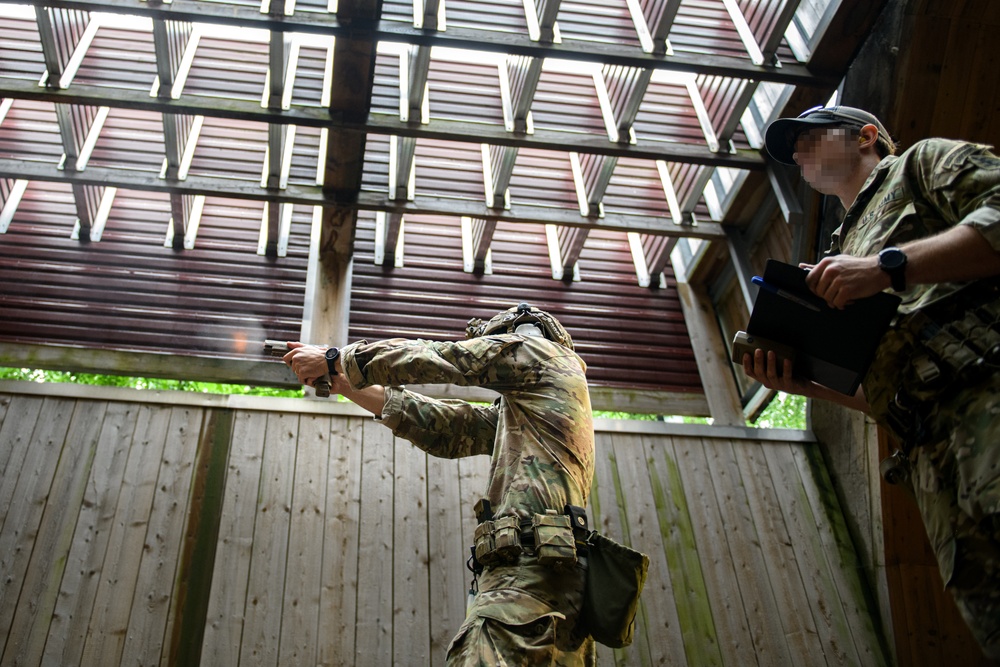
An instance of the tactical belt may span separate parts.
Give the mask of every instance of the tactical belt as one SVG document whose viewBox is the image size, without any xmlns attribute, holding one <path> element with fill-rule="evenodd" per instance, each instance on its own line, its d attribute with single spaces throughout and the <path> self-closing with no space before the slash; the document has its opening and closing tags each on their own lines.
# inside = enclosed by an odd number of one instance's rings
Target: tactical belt
<svg viewBox="0 0 1000 667">
<path fill-rule="evenodd" d="M 905 361 L 909 367 L 893 399 L 889 402 L 886 420 L 889 426 L 900 438 L 902 450 L 883 462 L 880 469 L 888 482 L 895 483 L 905 477 L 906 458 L 914 448 L 924 445 L 941 436 L 928 428 L 928 420 L 941 396 L 948 395 L 964 387 L 971 387 L 987 379 L 1000 368 L 1000 280 L 989 280 L 971 286 L 939 303 L 908 315 L 902 325 L 912 336 L 915 346 L 911 359 Z"/>
<path fill-rule="evenodd" d="M 506 516 L 494 520 L 488 500 L 478 501 L 475 508 L 479 523 L 475 532 L 475 542 L 471 549 L 469 569 L 478 574 L 483 568 L 517 563 L 523 554 L 534 556 L 542 566 L 563 567 L 576 563 L 580 554 L 586 553 L 588 533 L 586 511 L 579 506 L 566 505 L 562 514 L 550 509 L 543 514 L 535 514 L 530 520 L 521 520 L 516 516 Z"/>
</svg>

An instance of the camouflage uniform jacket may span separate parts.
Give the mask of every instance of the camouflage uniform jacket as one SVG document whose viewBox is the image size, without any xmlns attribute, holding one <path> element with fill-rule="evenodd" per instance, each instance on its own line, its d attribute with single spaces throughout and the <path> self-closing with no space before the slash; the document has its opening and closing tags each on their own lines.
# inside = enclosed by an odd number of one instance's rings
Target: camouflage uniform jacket
<svg viewBox="0 0 1000 667">
<path fill-rule="evenodd" d="M 496 516 L 515 514 L 525 519 L 549 509 L 561 510 L 567 503 L 585 507 L 594 473 L 594 433 L 584 362 L 572 351 L 543 338 L 506 334 L 453 342 L 436 342 L 395 339 L 372 343 L 364 341 L 343 348 L 342 361 L 348 380 L 356 390 L 374 384 L 386 385 L 386 399 L 381 419 L 396 434 L 435 456 L 449 458 L 488 454 L 492 456 L 488 496 Z M 436 400 L 404 389 L 405 383 L 426 384 L 442 383 L 490 388 L 501 396 L 492 406 L 480 406 L 457 400 Z"/>
<path fill-rule="evenodd" d="M 910 474 L 904 482 L 914 496 L 944 582 L 977 640 L 989 656 L 1000 656 L 1000 579 L 996 553 L 1000 544 L 1000 451 L 1000 378 L 989 365 L 957 364 L 970 348 L 983 350 L 990 328 L 982 325 L 964 334 L 959 322 L 1000 312 L 993 287 L 1000 281 L 995 278 L 967 284 L 949 283 L 913 286 L 904 293 L 899 315 L 880 343 L 873 363 L 864 380 L 864 394 L 878 423 L 893 432 L 892 407 L 897 394 L 912 406 L 906 419 L 896 422 L 900 443 L 917 446 L 908 452 Z M 976 227 L 994 249 L 1000 251 L 1000 160 L 982 146 L 949 140 L 934 139 L 920 142 L 897 158 L 885 158 L 874 170 L 834 237 L 833 249 L 855 256 L 870 256 L 881 249 L 937 234 L 962 223 Z M 949 368 L 939 376 L 926 372 L 928 359 L 940 370 Z M 954 341 L 946 346 L 933 342 Z M 962 369 L 981 369 L 965 374 Z"/>
<path fill-rule="evenodd" d="M 1000 159 L 993 155 L 986 146 L 943 139 L 930 139 L 919 142 L 899 156 L 886 156 L 873 171 L 839 227 L 833 234 L 831 251 L 862 257 L 871 255 L 885 248 L 937 234 L 959 224 L 972 225 L 979 230 L 995 250 L 1000 251 Z M 965 285 L 956 282 L 913 286 L 902 294 L 901 314 L 911 313 L 954 293 Z"/>
<path fill-rule="evenodd" d="M 872 172 L 841 225 L 833 234 L 831 251 L 862 257 L 873 255 L 882 249 L 937 234 L 957 225 L 966 224 L 976 227 L 993 247 L 1000 252 L 1000 161 L 986 146 L 943 139 L 930 139 L 919 142 L 899 156 L 885 157 Z M 908 315 L 934 304 L 941 303 L 967 285 L 963 282 L 913 285 L 901 294 L 900 317 L 881 343 L 874 362 L 864 382 L 865 393 L 874 415 L 884 425 L 887 405 L 901 385 L 918 384 L 915 379 L 900 376 L 902 369 L 913 369 L 907 362 L 914 351 L 913 335 L 908 329 Z M 909 386 L 916 393 L 920 387 Z"/>
</svg>

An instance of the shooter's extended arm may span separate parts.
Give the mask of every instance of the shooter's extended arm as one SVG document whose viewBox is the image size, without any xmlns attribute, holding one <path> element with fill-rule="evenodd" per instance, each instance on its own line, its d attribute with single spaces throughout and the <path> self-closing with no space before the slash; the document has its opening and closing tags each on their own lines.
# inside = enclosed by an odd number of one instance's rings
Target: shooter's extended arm
<svg viewBox="0 0 1000 667">
<path fill-rule="evenodd" d="M 286 342 L 268 339 L 264 341 L 264 354 L 272 357 L 283 358 L 290 350 Z M 321 378 L 315 380 L 313 385 L 316 395 L 324 398 L 329 397 L 331 391 L 330 378 L 328 373 Z"/>
</svg>

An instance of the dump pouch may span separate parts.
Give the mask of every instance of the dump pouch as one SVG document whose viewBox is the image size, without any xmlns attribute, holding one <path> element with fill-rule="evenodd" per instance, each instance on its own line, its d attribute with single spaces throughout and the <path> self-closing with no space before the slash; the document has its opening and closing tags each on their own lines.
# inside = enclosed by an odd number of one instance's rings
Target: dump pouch
<svg viewBox="0 0 1000 667">
<path fill-rule="evenodd" d="M 649 557 L 631 549 L 593 531 L 588 538 L 588 571 L 581 618 L 591 636 L 597 641 L 612 648 L 619 648 L 631 644 L 640 594 L 647 576 Z"/>
</svg>

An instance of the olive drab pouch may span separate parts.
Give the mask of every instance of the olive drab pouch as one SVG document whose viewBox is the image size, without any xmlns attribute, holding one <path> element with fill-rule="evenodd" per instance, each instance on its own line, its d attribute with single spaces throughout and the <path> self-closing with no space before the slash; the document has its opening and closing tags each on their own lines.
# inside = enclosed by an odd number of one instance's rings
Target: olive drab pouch
<svg viewBox="0 0 1000 667">
<path fill-rule="evenodd" d="M 576 546 L 570 517 L 565 514 L 559 514 L 549 509 L 545 514 L 535 514 L 532 519 L 532 529 L 535 543 L 536 555 L 540 564 L 550 566 L 562 566 L 574 564 L 577 560 Z"/>
<path fill-rule="evenodd" d="M 632 643 L 639 598 L 647 576 L 649 557 L 631 549 L 593 531 L 588 538 L 588 571 L 581 618 L 594 640 L 612 648 L 624 647 Z"/>
<path fill-rule="evenodd" d="M 494 529 L 492 521 L 484 521 L 477 525 L 474 534 L 474 549 L 475 559 L 480 563 L 484 565 L 491 565 L 491 558 L 495 551 L 494 538 Z"/>
<path fill-rule="evenodd" d="M 517 516 L 507 516 L 494 521 L 494 534 L 493 538 L 496 558 L 500 561 L 510 562 L 517 559 L 522 550 L 520 538 L 520 524 Z"/>
<path fill-rule="evenodd" d="M 492 566 L 497 564 L 514 562 L 522 552 L 518 516 L 508 516 L 496 520 L 484 521 L 478 525 L 474 533 L 474 547 L 475 559 L 484 566 Z"/>
</svg>

